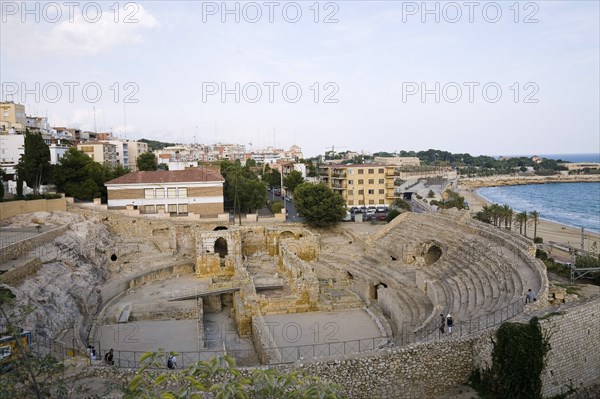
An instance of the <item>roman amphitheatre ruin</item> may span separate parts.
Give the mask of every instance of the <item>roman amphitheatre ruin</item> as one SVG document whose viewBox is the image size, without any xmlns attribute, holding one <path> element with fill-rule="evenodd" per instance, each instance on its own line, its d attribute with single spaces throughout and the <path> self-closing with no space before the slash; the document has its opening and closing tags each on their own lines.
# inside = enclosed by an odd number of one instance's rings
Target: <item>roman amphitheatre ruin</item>
<svg viewBox="0 0 600 399">
<path fill-rule="evenodd" d="M 41 212 L 17 216 L 6 223 L 4 228 L 25 229 L 35 223 L 45 225 L 33 247 L 8 245 L 3 250 L 3 263 L 17 262 L 28 271 L 6 275 L 5 281 L 22 304 L 35 304 L 39 309 L 27 319 L 27 327 L 46 338 L 51 338 L 77 350 L 93 344 L 101 355 L 113 348 L 116 367 L 135 368 L 142 353 L 161 349 L 178 352 L 180 368 L 215 355 L 227 354 L 235 358 L 239 366 L 300 365 L 317 362 L 369 362 L 366 371 L 377 385 L 379 371 L 371 369 L 373 356 L 395 356 L 404 348 L 422 347 L 418 350 L 432 358 L 422 361 L 425 372 L 446 355 L 429 345 L 447 345 L 450 356 L 460 354 L 469 338 L 505 321 L 547 307 L 549 282 L 543 264 L 535 258 L 535 246 L 528 240 L 510 232 L 474 221 L 467 212 L 447 211 L 436 214 L 404 213 L 385 226 L 351 228 L 346 226 L 330 231 L 315 231 L 299 224 L 251 223 L 241 225 L 219 222 L 177 221 L 125 216 L 117 213 L 94 211 L 70 206 L 70 212 Z M 427 397 L 460 380 L 471 370 L 466 361 L 445 372 L 459 377 L 428 376 L 423 380 L 440 379 L 431 389 L 416 380 L 417 388 L 401 385 L 409 397 Z M 455 324 L 452 334 L 440 332 L 440 315 L 452 314 Z M 538 299 L 534 304 L 523 305 L 526 290 L 533 289 Z M 477 347 L 470 343 L 469 362 L 478 357 Z M 369 397 L 358 394 L 365 385 L 353 389 L 353 397 Z M 419 376 L 418 365 L 412 372 Z"/>
</svg>

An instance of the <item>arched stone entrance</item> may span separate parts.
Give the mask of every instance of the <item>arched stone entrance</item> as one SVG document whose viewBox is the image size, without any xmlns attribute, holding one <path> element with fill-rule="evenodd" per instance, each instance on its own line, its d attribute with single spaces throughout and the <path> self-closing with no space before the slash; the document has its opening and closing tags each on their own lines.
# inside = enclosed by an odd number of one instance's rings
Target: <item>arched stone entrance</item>
<svg viewBox="0 0 600 399">
<path fill-rule="evenodd" d="M 228 247 L 226 239 L 222 237 L 220 237 L 215 241 L 214 248 L 214 252 L 219 254 L 220 259 L 221 258 L 225 258 L 226 255 L 227 257 L 228 251 Z"/>
</svg>

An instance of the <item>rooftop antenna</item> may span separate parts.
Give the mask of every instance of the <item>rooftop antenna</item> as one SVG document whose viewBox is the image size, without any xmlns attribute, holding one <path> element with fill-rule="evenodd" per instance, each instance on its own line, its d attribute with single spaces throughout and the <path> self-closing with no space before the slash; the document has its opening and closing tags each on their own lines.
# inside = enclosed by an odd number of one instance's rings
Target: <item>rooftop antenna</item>
<svg viewBox="0 0 600 399">
<path fill-rule="evenodd" d="M 123 103 L 124 117 L 124 139 L 127 139 L 126 120 L 126 103 Z"/>
<path fill-rule="evenodd" d="M 94 121 L 94 132 L 97 133 L 96 115 L 95 105 L 94 107 L 93 107 Z"/>
</svg>

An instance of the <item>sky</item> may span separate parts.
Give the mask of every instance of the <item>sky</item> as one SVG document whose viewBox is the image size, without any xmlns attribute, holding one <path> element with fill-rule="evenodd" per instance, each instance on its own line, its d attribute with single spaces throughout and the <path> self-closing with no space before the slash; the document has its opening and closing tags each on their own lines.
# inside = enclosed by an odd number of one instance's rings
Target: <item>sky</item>
<svg viewBox="0 0 600 399">
<path fill-rule="evenodd" d="M 28 115 L 48 116 L 51 125 L 112 132 L 116 136 L 129 139 L 144 138 L 183 143 L 239 143 L 251 148 L 300 146 L 306 156 L 314 156 L 332 148 L 365 152 L 433 149 L 479 154 L 600 153 L 600 1 L 471 2 L 373 1 L 240 2 L 162 1 L 126 2 L 1 2 L 0 14 L 0 75 L 2 100 L 24 103 Z"/>
</svg>

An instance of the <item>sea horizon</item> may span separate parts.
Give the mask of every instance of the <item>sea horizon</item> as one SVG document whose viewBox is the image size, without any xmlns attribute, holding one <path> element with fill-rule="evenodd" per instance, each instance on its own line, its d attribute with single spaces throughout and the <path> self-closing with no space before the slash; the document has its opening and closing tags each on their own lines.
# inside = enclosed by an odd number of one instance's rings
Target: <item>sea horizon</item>
<svg viewBox="0 0 600 399">
<path fill-rule="evenodd" d="M 570 162 L 576 163 L 583 162 L 587 162 L 600 163 L 600 153 L 579 153 L 561 154 L 557 153 L 551 154 L 544 154 L 541 153 L 537 154 L 512 154 L 508 155 L 504 154 L 499 155 L 495 155 L 495 158 L 504 157 L 526 157 L 530 158 L 534 156 L 538 156 L 544 158 L 558 160 L 558 159 Z"/>
</svg>

